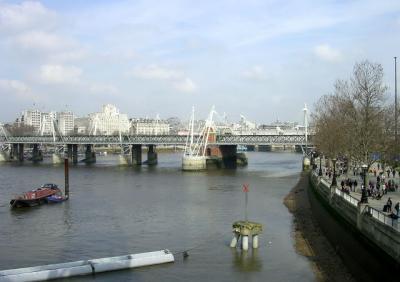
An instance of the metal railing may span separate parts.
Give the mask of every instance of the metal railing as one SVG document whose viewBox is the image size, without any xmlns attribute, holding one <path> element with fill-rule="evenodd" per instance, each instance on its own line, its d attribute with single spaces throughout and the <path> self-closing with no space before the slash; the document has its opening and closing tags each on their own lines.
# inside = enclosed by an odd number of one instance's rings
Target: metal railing
<svg viewBox="0 0 400 282">
<path fill-rule="evenodd" d="M 359 202 L 359 200 L 352 196 L 340 190 L 341 189 L 336 188 L 335 191 L 336 194 L 343 198 L 348 202 L 354 206 L 357 207 Z"/>
<path fill-rule="evenodd" d="M 366 213 L 377 220 L 386 225 L 390 226 L 396 230 L 396 231 L 400 231 L 399 220 L 400 219 L 397 219 L 393 218 L 385 213 L 374 208 L 370 206 L 366 206 Z M 343 197 L 346 201 L 350 203 L 354 206 L 357 207 L 360 201 L 356 198 L 348 194 L 343 192 L 339 189 L 335 187 L 335 194 L 339 196 L 339 197 Z M 331 187 L 329 186 L 332 184 L 323 178 L 322 177 L 320 180 L 324 185 L 323 186 Z M 314 172 L 315 177 L 318 177 L 318 173 Z"/>
<path fill-rule="evenodd" d="M 373 217 L 374 218 L 383 223 L 392 227 L 398 231 L 400 231 L 398 223 L 398 219 L 393 218 L 382 212 L 372 207 L 368 206 L 367 209 L 367 213 Z"/>
</svg>

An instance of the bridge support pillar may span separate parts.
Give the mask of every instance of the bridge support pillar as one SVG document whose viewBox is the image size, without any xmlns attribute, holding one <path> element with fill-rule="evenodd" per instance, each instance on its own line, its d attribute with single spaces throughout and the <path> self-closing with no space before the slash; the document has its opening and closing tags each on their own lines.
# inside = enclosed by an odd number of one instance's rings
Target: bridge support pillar
<svg viewBox="0 0 400 282">
<path fill-rule="evenodd" d="M 0 150 L 0 162 L 3 162 L 10 161 L 10 154 L 11 154 L 10 150 Z"/>
<path fill-rule="evenodd" d="M 224 168 L 236 168 L 237 166 L 237 145 L 220 145 L 219 148 L 221 153 L 222 161 Z"/>
<path fill-rule="evenodd" d="M 141 165 L 142 163 L 142 145 L 140 144 L 133 144 L 131 149 L 132 159 L 132 164 L 133 166 L 137 165 Z"/>
<path fill-rule="evenodd" d="M 25 161 L 24 160 L 24 145 L 23 143 L 19 143 L 18 146 L 18 160 L 21 162 Z"/>
<path fill-rule="evenodd" d="M 67 149 L 66 154 L 67 159 L 68 157 L 69 162 L 73 161 L 72 160 L 73 152 L 72 153 L 73 145 L 71 144 L 67 144 L 67 148 L 65 149 Z"/>
<path fill-rule="evenodd" d="M 148 145 L 147 162 L 148 165 L 156 165 L 158 162 L 158 158 L 156 150 L 155 152 L 156 145 Z"/>
<path fill-rule="evenodd" d="M 91 163 L 95 163 L 96 161 L 96 155 L 94 151 L 93 145 L 91 144 L 87 144 L 86 147 L 85 155 L 85 159 L 84 162 L 88 164 Z"/>
<path fill-rule="evenodd" d="M 32 161 L 35 162 L 43 161 L 43 157 L 42 152 L 39 148 L 39 144 L 33 144 L 32 155 Z"/>
<path fill-rule="evenodd" d="M 12 144 L 11 152 L 10 155 L 10 159 L 15 160 L 17 159 L 18 153 L 18 144 L 14 144 L 16 143 Z"/>
<path fill-rule="evenodd" d="M 77 144 L 73 144 L 72 147 L 72 160 L 73 164 L 77 164 L 78 162 L 78 146 Z"/>
</svg>

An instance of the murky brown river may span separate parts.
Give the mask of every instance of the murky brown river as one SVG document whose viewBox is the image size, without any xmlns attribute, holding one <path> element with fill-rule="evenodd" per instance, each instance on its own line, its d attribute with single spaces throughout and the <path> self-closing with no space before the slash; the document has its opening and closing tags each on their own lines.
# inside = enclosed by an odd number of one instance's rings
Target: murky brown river
<svg viewBox="0 0 400 282">
<path fill-rule="evenodd" d="M 152 167 L 144 165 L 140 168 L 122 167 L 117 165 L 118 156 L 98 157 L 96 164 L 72 166 L 70 170 L 70 184 L 71 196 L 68 202 L 19 210 L 10 210 L 9 201 L 13 195 L 36 187 L 47 182 L 59 183 L 63 188 L 63 168 L 46 162 L 35 165 L 27 161 L 23 164 L 11 163 L 0 164 L 0 269 L 14 268 L 160 250 L 166 248 L 174 252 L 190 249 L 188 258 L 183 259 L 181 254 L 176 255 L 175 263 L 130 270 L 119 271 L 96 275 L 95 281 L 299 281 L 314 281 L 314 275 L 306 258 L 296 254 L 291 236 L 292 226 L 292 217 L 282 202 L 284 197 L 298 181 L 301 168 L 301 155 L 293 153 L 264 153 L 248 152 L 249 167 L 232 170 L 220 170 L 204 172 L 184 172 L 180 171 L 181 153 L 159 153 L 159 165 Z M 249 203 L 249 219 L 263 224 L 264 232 L 260 238 L 260 248 L 255 252 L 250 251 L 246 254 L 230 248 L 232 222 L 244 218 L 244 195 L 242 191 L 242 183 L 250 184 Z M 73 281 L 94 281 L 91 276 L 67 279 Z"/>
</svg>

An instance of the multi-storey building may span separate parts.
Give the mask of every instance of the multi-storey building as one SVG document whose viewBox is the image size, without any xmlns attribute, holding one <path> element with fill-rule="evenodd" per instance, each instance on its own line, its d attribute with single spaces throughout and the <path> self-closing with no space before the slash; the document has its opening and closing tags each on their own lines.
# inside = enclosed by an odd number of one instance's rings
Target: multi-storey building
<svg viewBox="0 0 400 282">
<path fill-rule="evenodd" d="M 108 104 L 104 105 L 101 112 L 89 114 L 89 133 L 95 135 L 112 135 L 117 134 L 120 132 L 124 134 L 129 133 L 129 122 L 127 114 L 120 114 L 118 109 L 114 105 Z"/>
<path fill-rule="evenodd" d="M 38 110 L 26 110 L 21 113 L 21 117 L 17 118 L 17 123 L 21 125 L 25 125 L 32 126 L 36 132 L 42 135 L 49 135 L 53 134 L 53 130 L 57 131 L 63 135 L 67 135 L 73 132 L 74 126 L 74 116 L 72 112 L 42 112 Z"/>
<path fill-rule="evenodd" d="M 18 123 L 25 125 L 32 126 L 37 132 L 40 130 L 41 124 L 41 111 L 37 110 L 26 110 L 22 112 L 20 118 L 18 119 Z"/>
<path fill-rule="evenodd" d="M 56 120 L 57 122 L 58 128 L 61 134 L 64 135 L 68 135 L 74 132 L 74 114 L 70 111 L 66 111 L 64 112 L 57 112 Z"/>
<path fill-rule="evenodd" d="M 131 125 L 130 134 L 137 135 L 168 135 L 170 131 L 170 126 L 168 122 L 164 120 L 156 119 L 150 119 L 144 118 L 146 119 L 139 118 L 141 119 L 132 119 L 131 121 Z"/>
</svg>

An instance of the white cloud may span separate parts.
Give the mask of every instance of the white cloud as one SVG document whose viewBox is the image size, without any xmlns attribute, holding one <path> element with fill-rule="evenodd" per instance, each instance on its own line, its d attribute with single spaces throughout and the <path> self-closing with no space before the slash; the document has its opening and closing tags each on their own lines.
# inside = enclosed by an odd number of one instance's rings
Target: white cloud
<svg viewBox="0 0 400 282">
<path fill-rule="evenodd" d="M 79 68 L 74 66 L 52 65 L 42 65 L 40 68 L 40 72 L 39 77 L 42 82 L 52 84 L 75 83 L 79 82 L 80 77 L 83 71 Z"/>
<path fill-rule="evenodd" d="M 144 66 L 135 68 L 132 72 L 133 76 L 144 79 L 148 79 L 167 80 L 172 80 L 181 78 L 183 76 L 182 72 L 180 72 L 176 70 L 164 68 L 161 67 L 156 65 L 147 65 L 149 66 Z"/>
<path fill-rule="evenodd" d="M 22 97 L 30 96 L 31 92 L 31 88 L 27 86 L 24 82 L 17 80 L 0 79 L 0 94 L 13 95 L 19 96 Z"/>
<path fill-rule="evenodd" d="M 118 89 L 114 85 L 108 84 L 104 84 L 94 83 L 89 86 L 89 91 L 93 93 L 100 94 L 116 94 L 118 93 Z"/>
<path fill-rule="evenodd" d="M 0 31 L 11 32 L 18 30 L 31 29 L 37 27 L 43 28 L 52 26 L 55 21 L 56 16 L 54 12 L 46 8 L 39 2 L 26 1 L 20 4 L 15 4 L 0 3 Z"/>
<path fill-rule="evenodd" d="M 28 31 L 30 32 L 23 33 L 19 35 L 14 38 L 14 42 L 20 47 L 24 49 L 29 49 L 29 50 L 33 49 L 47 51 L 65 49 L 73 46 L 72 42 L 64 38 L 52 33 L 40 31 Z"/>
<path fill-rule="evenodd" d="M 245 78 L 252 80 L 257 80 L 262 81 L 266 79 L 266 74 L 263 67 L 259 65 L 256 65 L 242 72 L 242 76 Z"/>
<path fill-rule="evenodd" d="M 193 92 L 198 88 L 191 78 L 187 77 L 184 72 L 175 69 L 162 67 L 154 64 L 148 66 L 136 67 L 131 73 L 130 71 L 130 75 L 142 79 L 165 81 L 169 82 L 172 86 L 172 87 L 181 92 Z"/>
<path fill-rule="evenodd" d="M 317 57 L 325 61 L 332 62 L 337 62 L 341 60 L 342 59 L 342 55 L 340 51 L 333 48 L 326 44 L 323 44 L 319 45 L 314 48 L 314 52 Z"/>
<path fill-rule="evenodd" d="M 174 83 L 174 88 L 182 92 L 187 92 L 187 93 L 196 91 L 197 87 L 195 83 L 189 78 L 185 78 L 185 79 L 178 81 Z"/>
</svg>

